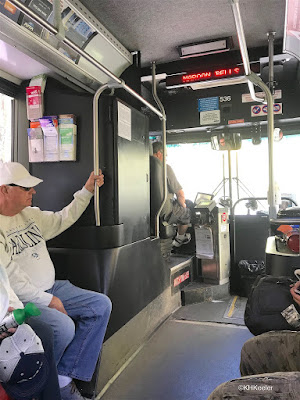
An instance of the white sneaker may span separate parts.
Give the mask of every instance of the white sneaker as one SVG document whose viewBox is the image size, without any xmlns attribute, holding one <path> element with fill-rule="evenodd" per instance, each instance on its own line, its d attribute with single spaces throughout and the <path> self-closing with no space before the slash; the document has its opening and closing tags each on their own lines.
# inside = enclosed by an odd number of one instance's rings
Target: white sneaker
<svg viewBox="0 0 300 400">
<path fill-rule="evenodd" d="M 172 243 L 173 248 L 174 247 L 178 247 L 177 248 L 184 244 L 186 244 L 190 242 L 191 240 L 191 234 L 189 233 L 185 233 L 184 238 L 182 239 L 178 237 L 178 235 L 177 234 Z"/>
</svg>

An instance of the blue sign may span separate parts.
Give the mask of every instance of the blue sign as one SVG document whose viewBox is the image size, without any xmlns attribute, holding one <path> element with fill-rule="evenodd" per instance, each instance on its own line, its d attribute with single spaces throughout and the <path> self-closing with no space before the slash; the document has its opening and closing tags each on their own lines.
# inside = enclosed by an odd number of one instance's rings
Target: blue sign
<svg viewBox="0 0 300 400">
<path fill-rule="evenodd" d="M 261 111 L 261 107 L 257 105 L 258 106 L 254 106 L 252 110 L 253 113 L 255 114 L 259 114 Z"/>
<path fill-rule="evenodd" d="M 279 113 L 281 110 L 281 104 L 277 103 L 276 104 L 275 102 L 274 107 L 273 109 L 275 113 Z"/>
<path fill-rule="evenodd" d="M 201 112 L 206 111 L 219 110 L 219 97 L 211 97 L 207 98 L 204 98 L 198 99 L 198 111 Z"/>
<path fill-rule="evenodd" d="M 273 106 L 274 113 L 281 113 L 281 104 L 277 103 L 276 102 Z M 264 105 L 262 108 L 262 110 L 266 115 L 268 111 L 267 105 Z"/>
</svg>

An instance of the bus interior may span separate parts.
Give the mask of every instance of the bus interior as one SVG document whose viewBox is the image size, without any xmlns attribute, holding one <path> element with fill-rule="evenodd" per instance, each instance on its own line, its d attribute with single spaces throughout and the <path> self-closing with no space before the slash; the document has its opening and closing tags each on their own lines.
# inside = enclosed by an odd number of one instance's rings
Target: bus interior
<svg viewBox="0 0 300 400">
<path fill-rule="evenodd" d="M 105 176 L 105 186 L 95 193 L 94 201 L 72 227 L 47 243 L 59 279 L 68 279 L 77 286 L 107 294 L 114 304 L 101 357 L 91 383 L 78 383 L 85 397 L 106 400 L 205 400 L 221 383 L 239 378 L 240 353 L 244 343 L 252 337 L 244 322 L 244 309 L 253 283 L 260 274 L 292 276 L 299 267 L 299 211 L 296 206 L 300 196 L 297 176 L 300 141 L 300 0 L 213 0 L 207 1 L 147 0 L 1 0 L 0 8 L 0 161 L 19 161 L 34 175 L 43 179 L 34 198 L 34 206 L 57 212 L 67 205 L 91 171 L 101 168 Z M 159 216 L 167 194 L 166 163 L 170 164 L 183 188 L 191 211 L 190 242 L 178 248 L 171 246 L 177 229 Z M 64 141 L 59 127 L 56 137 L 46 133 L 34 122 L 46 117 L 52 121 L 66 118 L 72 129 Z M 164 147 L 163 163 L 155 172 L 152 163 L 152 144 L 160 140 Z M 38 98 L 36 103 L 30 102 L 30 95 Z M 289 231 L 280 229 L 281 225 L 289 226 Z M 38 92 L 29 92 L 38 86 Z"/>
</svg>

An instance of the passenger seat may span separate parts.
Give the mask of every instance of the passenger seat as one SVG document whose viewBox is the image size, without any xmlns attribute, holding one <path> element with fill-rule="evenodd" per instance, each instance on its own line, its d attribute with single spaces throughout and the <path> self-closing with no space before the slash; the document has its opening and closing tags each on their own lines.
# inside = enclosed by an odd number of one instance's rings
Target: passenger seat
<svg viewBox="0 0 300 400">
<path fill-rule="evenodd" d="M 300 391 L 300 372 L 277 372 L 275 373 L 270 373 L 248 376 L 232 380 L 219 385 L 210 395 L 207 400 L 236 400 L 240 399 L 249 400 L 298 400 Z"/>
</svg>

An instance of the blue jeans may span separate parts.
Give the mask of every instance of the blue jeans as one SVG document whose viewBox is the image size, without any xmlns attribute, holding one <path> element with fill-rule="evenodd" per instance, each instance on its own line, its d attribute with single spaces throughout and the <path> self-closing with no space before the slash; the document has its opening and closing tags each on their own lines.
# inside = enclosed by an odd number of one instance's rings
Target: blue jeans
<svg viewBox="0 0 300 400">
<path fill-rule="evenodd" d="M 57 364 L 58 374 L 85 381 L 90 381 L 94 371 L 101 349 L 112 307 L 110 299 L 106 295 L 99 293 L 82 289 L 75 286 L 66 280 L 58 280 L 47 292 L 52 294 L 61 300 L 68 315 L 63 314 L 55 309 L 43 306 L 38 306 L 43 313 L 36 318 L 48 323 L 52 327 L 54 334 L 54 354 Z"/>
</svg>

